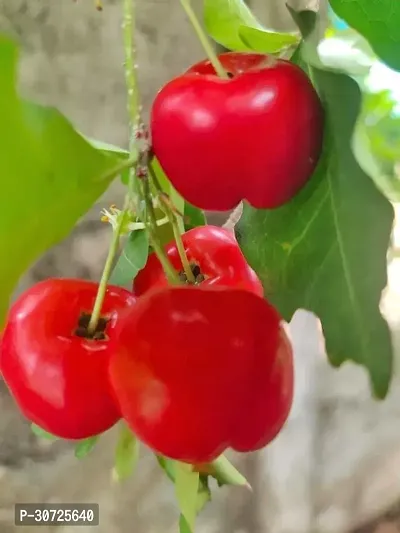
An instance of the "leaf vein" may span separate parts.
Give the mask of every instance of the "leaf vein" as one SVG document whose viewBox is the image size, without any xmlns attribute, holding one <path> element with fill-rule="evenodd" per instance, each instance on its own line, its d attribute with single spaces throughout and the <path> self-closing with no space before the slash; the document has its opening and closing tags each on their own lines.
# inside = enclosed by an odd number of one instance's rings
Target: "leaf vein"
<svg viewBox="0 0 400 533">
<path fill-rule="evenodd" d="M 366 340 L 369 336 L 368 329 L 364 332 L 363 323 L 361 316 L 362 314 L 359 307 L 352 283 L 352 279 L 346 257 L 344 247 L 344 243 L 339 223 L 338 212 L 337 206 L 335 202 L 332 181 L 333 177 L 331 172 L 329 170 L 327 177 L 330 194 L 331 206 L 338 247 L 342 266 L 346 285 L 348 290 L 349 301 L 351 306 L 360 335 L 359 338 L 362 351 L 364 355 L 364 360 L 368 361 L 368 352 L 366 342 Z"/>
</svg>

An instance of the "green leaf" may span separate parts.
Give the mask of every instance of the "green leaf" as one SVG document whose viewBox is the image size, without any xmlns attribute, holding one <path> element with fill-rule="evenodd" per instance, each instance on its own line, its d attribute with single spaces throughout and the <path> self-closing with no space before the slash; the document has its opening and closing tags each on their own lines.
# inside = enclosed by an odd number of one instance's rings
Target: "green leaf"
<svg viewBox="0 0 400 533">
<path fill-rule="evenodd" d="M 330 0 L 330 4 L 337 15 L 343 19 L 352 27 L 365 37 L 369 42 L 377 55 L 390 67 L 396 70 L 400 70 L 400 3 L 396 0 Z"/>
<path fill-rule="evenodd" d="M 247 480 L 232 464 L 224 455 L 222 455 L 214 461 L 213 460 L 212 466 L 215 472 L 213 476 L 218 482 L 219 486 L 226 485 L 241 486 L 250 489 L 252 488 Z"/>
<path fill-rule="evenodd" d="M 95 148 L 99 150 L 106 155 L 117 156 L 121 159 L 125 159 L 129 158 L 129 151 L 125 149 L 115 145 L 98 140 L 90 138 L 85 137 L 86 140 Z M 125 184 L 127 184 L 129 179 L 129 169 L 126 169 L 121 172 L 121 181 Z"/>
<path fill-rule="evenodd" d="M 175 461 L 171 460 L 160 455 L 157 455 L 156 457 L 159 464 L 166 474 L 169 479 L 174 483 L 175 483 Z"/>
<path fill-rule="evenodd" d="M 145 230 L 135 230 L 130 233 L 127 239 L 121 254 L 114 269 L 110 278 L 110 283 L 114 285 L 125 286 L 131 284 L 138 273 L 145 265 L 147 260 L 149 247 L 148 235 Z"/>
<path fill-rule="evenodd" d="M 289 46 L 292 46 L 299 42 L 299 36 L 292 33 L 281 33 L 266 29 L 259 22 L 243 0 L 204 0 L 204 20 L 206 28 L 211 37 L 217 42 L 230 50 L 241 51 L 253 50 L 258 52 L 269 53 L 275 53 Z"/>
<path fill-rule="evenodd" d="M 300 30 L 303 39 L 310 39 L 315 31 L 317 25 L 319 21 L 317 13 L 315 10 L 304 10 L 298 11 L 293 8 L 290 5 L 286 4 L 287 9 Z"/>
<path fill-rule="evenodd" d="M 79 441 L 75 448 L 75 456 L 79 459 L 81 459 L 87 456 L 94 448 L 100 436 L 98 435 Z"/>
<path fill-rule="evenodd" d="M 211 499 L 211 493 L 208 482 L 209 474 L 198 474 L 198 487 L 196 501 L 196 506 L 195 515 L 198 514 Z M 157 460 L 160 466 L 164 471 L 168 478 L 174 483 L 176 483 L 176 473 L 180 466 L 180 463 L 156 454 Z M 192 533 L 193 529 L 189 525 L 183 514 L 180 514 L 180 532 L 184 532 L 186 531 Z M 186 470 L 193 470 L 193 465 L 184 465 L 188 478 L 191 473 Z"/>
<path fill-rule="evenodd" d="M 98 140 L 90 138 L 86 138 L 87 141 L 95 148 L 104 152 L 109 153 L 117 154 L 122 158 L 128 158 L 129 156 L 129 151 L 125 149 L 115 145 Z"/>
<path fill-rule="evenodd" d="M 199 484 L 199 473 L 193 471 L 192 465 L 178 462 L 175 463 L 175 490 L 178 502 L 181 512 L 185 519 L 190 530 L 193 531 L 194 529 L 197 512 L 197 508 Z"/>
<path fill-rule="evenodd" d="M 58 440 L 58 437 L 49 433 L 37 425 L 33 423 L 31 425 L 31 429 L 32 431 L 37 437 L 49 440 Z"/>
<path fill-rule="evenodd" d="M 115 457 L 115 462 L 113 472 L 113 476 L 115 480 L 120 481 L 125 480 L 133 474 L 139 459 L 139 442 L 135 436 L 127 426 L 123 425 L 121 428 L 117 445 Z"/>
<path fill-rule="evenodd" d="M 189 230 L 199 226 L 207 225 L 206 217 L 203 211 L 195 207 L 187 202 L 185 202 L 184 210 L 185 224 L 185 230 Z"/>
<path fill-rule="evenodd" d="M 183 514 L 180 514 L 179 523 L 179 533 L 193 533 L 193 531 L 191 527 L 189 525 Z"/>
<path fill-rule="evenodd" d="M 299 43 L 300 39 L 299 34 L 289 33 L 281 33 L 275 32 L 265 29 L 256 28 L 247 26 L 239 26 L 239 37 L 249 50 L 269 54 L 277 53 L 285 48 L 294 46 Z"/>
<path fill-rule="evenodd" d="M 400 177 L 396 171 L 396 166 L 400 160 L 400 118 L 395 111 L 397 104 L 388 90 L 373 94 L 364 94 L 362 110 L 357 122 L 353 143 L 353 150 L 358 163 L 363 169 L 374 181 L 376 185 L 391 202 L 400 202 Z"/>
<path fill-rule="evenodd" d="M 242 218 L 237 227 L 237 236 L 246 257 L 261 278 L 268 298 L 278 309 L 288 322 L 296 310 L 302 308 L 312 311 L 320 318 L 325 336 L 327 352 L 332 363 L 337 366 L 349 359 L 368 368 L 375 396 L 382 398 L 387 394 L 392 371 L 393 354 L 389 328 L 379 309 L 381 294 L 387 283 L 386 260 L 394 216 L 392 207 L 357 163 L 351 150 L 351 142 L 360 102 L 360 91 L 356 83 L 347 76 L 314 69 L 310 72 L 323 101 L 326 114 L 324 153 L 316 173 L 307 185 L 291 202 L 280 208 L 268 211 L 256 210 L 246 205 Z"/>
<path fill-rule="evenodd" d="M 57 110 L 21 101 L 16 91 L 16 81 L 18 65 L 18 50 L 16 44 L 7 38 L 0 36 L 0 113 L 1 117 L 0 144 L 0 174 L 2 178 L 2 192 L 0 198 L 0 279 L 1 290 L 0 307 L 0 330 L 4 320 L 10 297 L 20 277 L 41 254 L 67 236 L 77 221 L 105 191 L 114 177 L 111 172 L 120 160 L 115 156 L 108 156 L 94 148 L 77 133 L 69 122 Z"/>
</svg>

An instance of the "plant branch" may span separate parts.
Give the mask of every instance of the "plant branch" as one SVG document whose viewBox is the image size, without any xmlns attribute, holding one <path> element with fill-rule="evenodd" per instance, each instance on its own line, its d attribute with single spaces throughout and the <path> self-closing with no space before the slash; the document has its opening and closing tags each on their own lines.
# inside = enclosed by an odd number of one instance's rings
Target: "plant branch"
<svg viewBox="0 0 400 533">
<path fill-rule="evenodd" d="M 125 72 L 128 96 L 128 107 L 130 127 L 129 149 L 130 153 L 130 157 L 115 168 L 110 170 L 108 175 L 103 176 L 103 179 L 110 179 L 124 170 L 129 168 L 129 188 L 126 196 L 123 210 L 120 214 L 117 224 L 113 230 L 113 234 L 94 305 L 90 320 L 87 328 L 89 335 L 93 335 L 96 330 L 100 316 L 109 280 L 112 270 L 115 257 L 118 251 L 122 228 L 129 210 L 130 202 L 133 201 L 134 193 L 134 185 L 138 160 L 138 152 L 136 148 L 136 136 L 140 120 L 140 115 L 139 94 L 137 86 L 137 74 L 135 58 L 135 50 L 133 38 L 133 31 L 135 24 L 134 17 L 135 13 L 134 6 L 134 0 L 123 0 L 123 28 L 125 55 Z"/>
<path fill-rule="evenodd" d="M 198 20 L 196 15 L 191 5 L 190 0 L 181 0 L 181 4 L 186 13 L 205 52 L 207 56 L 214 68 L 218 76 L 224 79 L 229 79 L 228 73 L 225 70 L 221 63 L 206 34 Z"/>
<path fill-rule="evenodd" d="M 129 150 L 133 156 L 136 146 L 136 136 L 138 131 L 141 118 L 141 110 L 138 86 L 136 48 L 133 36 L 135 25 L 135 11 L 134 0 L 123 0 L 123 31 L 125 58 L 125 72 L 128 100 L 128 108 L 130 132 L 129 137 Z"/>
</svg>

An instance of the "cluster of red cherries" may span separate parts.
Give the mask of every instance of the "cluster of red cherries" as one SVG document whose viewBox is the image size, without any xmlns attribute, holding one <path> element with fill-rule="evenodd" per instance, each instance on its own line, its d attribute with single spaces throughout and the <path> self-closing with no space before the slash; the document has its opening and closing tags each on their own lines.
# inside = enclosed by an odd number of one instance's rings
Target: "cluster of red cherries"
<svg viewBox="0 0 400 533">
<path fill-rule="evenodd" d="M 76 440 L 99 435 L 123 418 L 135 435 L 158 454 L 192 464 L 209 463 L 229 448 L 243 452 L 261 449 L 277 436 L 289 414 L 293 396 L 293 352 L 279 313 L 265 298 L 260 280 L 246 261 L 231 230 L 208 225 L 191 229 L 181 236 L 194 281 L 188 282 L 175 241 L 165 247 L 165 254 L 181 279 L 181 285 L 170 285 L 157 255 L 153 252 L 129 289 L 108 285 L 98 322 L 91 328 L 91 316 L 99 284 L 77 279 L 48 279 L 28 289 L 11 307 L 3 334 L 0 355 L 1 373 L 20 409 L 29 420 L 57 437 Z M 169 179 L 186 200 L 201 209 L 227 211 L 244 199 L 256 208 L 276 208 L 287 202 L 303 187 L 315 169 L 321 151 L 323 123 L 321 105 L 313 86 L 300 68 L 288 62 L 254 54 L 227 53 L 218 58 L 231 77 L 221 80 L 208 61 L 196 65 L 184 74 L 169 82 L 158 94 L 153 105 L 151 121 L 152 149 Z"/>
</svg>

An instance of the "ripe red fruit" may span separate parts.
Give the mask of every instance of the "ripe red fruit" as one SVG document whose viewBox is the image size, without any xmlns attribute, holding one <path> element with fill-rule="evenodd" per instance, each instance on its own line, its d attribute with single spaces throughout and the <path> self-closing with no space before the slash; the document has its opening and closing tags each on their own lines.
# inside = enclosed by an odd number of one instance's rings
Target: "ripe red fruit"
<svg viewBox="0 0 400 533">
<path fill-rule="evenodd" d="M 31 421 L 50 433 L 65 439 L 83 439 L 103 432 L 115 424 L 120 418 L 120 413 L 114 400 L 108 377 L 108 365 L 114 344 L 110 342 L 117 334 L 122 314 L 136 302 L 135 297 L 126 290 L 116 287 L 108 287 L 104 302 L 101 326 L 105 326 L 104 333 L 107 337 L 103 340 L 89 339 L 81 336 L 85 331 L 85 319 L 81 319 L 81 328 L 77 331 L 82 313 L 91 313 L 99 284 L 87 281 L 70 279 L 50 279 L 37 284 L 25 292 L 11 308 L 3 335 L 0 356 L 1 372 L 5 381 L 23 414 Z"/>
<path fill-rule="evenodd" d="M 120 347 L 111 357 L 110 378 L 124 418 L 135 434 L 156 452 L 168 457 L 194 464 L 207 463 L 213 460 L 229 447 L 242 452 L 260 449 L 270 442 L 280 431 L 289 414 L 293 393 L 293 371 L 292 350 L 276 310 L 265 300 L 248 291 L 222 288 L 200 288 L 184 286 L 152 291 L 141 297 L 124 322 L 118 341 Z"/>
<path fill-rule="evenodd" d="M 183 244 L 189 261 L 198 283 L 204 287 L 217 285 L 248 290 L 263 297 L 263 287 L 255 272 L 247 263 L 240 249 L 233 233 L 223 228 L 208 225 L 194 228 L 182 235 Z M 152 253 L 149 257 L 146 265 L 135 278 L 133 286 L 134 292 L 138 297 L 152 288 L 166 287 L 168 282 L 163 269 L 155 253 Z M 175 240 L 165 248 L 168 258 L 177 271 L 181 272 L 183 270 Z"/>
<path fill-rule="evenodd" d="M 202 209 L 223 211 L 233 209 L 243 198 L 256 208 L 275 208 L 289 201 L 305 184 L 315 169 L 322 148 L 323 114 L 318 96 L 306 74 L 297 66 L 287 61 L 270 58 L 259 54 L 230 52 L 219 56 L 221 63 L 233 76 L 230 80 L 219 79 L 209 61 L 201 62 L 163 87 L 154 101 L 151 117 L 151 130 L 154 153 L 173 185 L 187 201 Z"/>
</svg>

